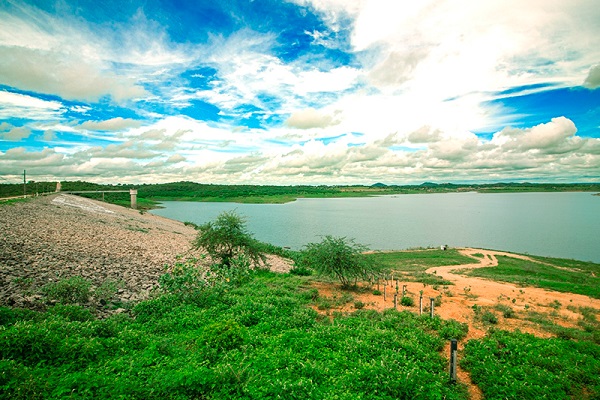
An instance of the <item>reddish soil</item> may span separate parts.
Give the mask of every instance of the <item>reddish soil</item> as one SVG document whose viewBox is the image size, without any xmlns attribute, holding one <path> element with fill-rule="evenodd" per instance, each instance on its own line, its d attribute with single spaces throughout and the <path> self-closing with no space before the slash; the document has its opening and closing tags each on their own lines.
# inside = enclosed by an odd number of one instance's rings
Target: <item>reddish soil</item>
<svg viewBox="0 0 600 400">
<path fill-rule="evenodd" d="M 529 312 L 537 312 L 543 314 L 557 324 L 567 327 L 576 327 L 581 315 L 567 309 L 568 306 L 594 308 L 600 312 L 600 300 L 581 295 L 551 291 L 539 288 L 518 286 L 513 284 L 460 275 L 452 272 L 456 270 L 498 266 L 497 255 L 523 259 L 532 262 L 538 262 L 528 257 L 504 252 L 467 248 L 459 250 L 463 254 L 474 259 L 472 264 L 436 267 L 428 269 L 427 273 L 435 274 L 454 283 L 448 286 L 432 286 L 419 283 L 398 281 L 399 292 L 397 309 L 419 312 L 419 303 L 420 291 L 423 291 L 423 302 L 424 312 L 428 312 L 430 299 L 442 295 L 442 305 L 434 307 L 434 313 L 445 319 L 453 319 L 470 325 L 467 337 L 459 341 L 458 354 L 459 360 L 465 343 L 469 340 L 483 337 L 491 326 L 476 319 L 473 306 L 487 307 L 498 317 L 498 323 L 492 326 L 496 328 L 508 330 L 518 330 L 540 337 L 549 337 L 554 336 L 536 324 L 524 319 Z M 353 300 L 341 307 L 325 310 L 315 309 L 319 312 L 331 315 L 331 311 L 346 312 L 355 311 L 354 303 L 360 301 L 365 304 L 364 308 L 381 311 L 395 306 L 393 302 L 397 284 L 388 281 L 387 286 L 380 284 L 379 289 L 382 293 L 386 291 L 386 298 L 382 295 L 373 295 L 370 290 L 363 293 L 352 292 Z M 339 299 L 343 293 L 338 286 L 324 283 L 314 283 L 321 297 Z M 471 382 L 470 375 L 459 367 L 457 373 L 459 380 L 468 385 L 471 399 L 480 399 L 484 397 L 478 387 Z M 403 287 L 406 286 L 407 294 L 415 300 L 415 306 L 407 307 L 399 305 Z M 516 314 L 513 318 L 504 318 L 501 313 L 493 308 L 499 304 L 510 306 Z M 449 356 L 449 343 L 443 351 L 445 357 Z M 377 289 L 377 285 L 373 285 L 373 289 Z"/>
</svg>

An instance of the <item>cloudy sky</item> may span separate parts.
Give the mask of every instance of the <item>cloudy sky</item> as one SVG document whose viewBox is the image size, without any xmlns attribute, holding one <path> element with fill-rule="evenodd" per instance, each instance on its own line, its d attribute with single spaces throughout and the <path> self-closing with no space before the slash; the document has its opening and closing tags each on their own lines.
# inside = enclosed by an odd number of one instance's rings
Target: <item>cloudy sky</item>
<svg viewBox="0 0 600 400">
<path fill-rule="evenodd" d="M 24 169 L 31 180 L 83 180 L 112 183 L 165 182 L 183 180 L 211 183 L 286 184 L 345 184 L 508 181 L 573 182 L 600 182 L 600 10 L 597 0 L 277 0 L 37 0 L 0 0 L 0 182 L 19 182 Z"/>
</svg>

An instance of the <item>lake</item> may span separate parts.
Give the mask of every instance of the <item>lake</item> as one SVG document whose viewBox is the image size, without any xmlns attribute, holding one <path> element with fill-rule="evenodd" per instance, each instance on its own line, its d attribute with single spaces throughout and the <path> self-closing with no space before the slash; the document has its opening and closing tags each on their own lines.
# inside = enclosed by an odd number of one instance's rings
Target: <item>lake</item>
<svg viewBox="0 0 600 400">
<path fill-rule="evenodd" d="M 318 199 L 302 199 L 286 204 L 257 204 L 182 202 L 169 201 L 160 204 L 165 208 L 150 211 L 154 214 L 177 220 L 201 224 L 214 219 L 221 212 L 234 210 L 247 218 L 247 226 L 257 239 L 277 245 L 299 249 L 307 243 L 320 241 L 322 235 L 347 236 L 375 250 L 391 250 L 446 245 L 453 247 L 477 247 L 548 256 L 600 262 L 600 197 L 588 192 L 542 193 L 517 193 L 483 194 L 470 192 L 459 193 L 396 195 L 360 198 Z"/>
</svg>

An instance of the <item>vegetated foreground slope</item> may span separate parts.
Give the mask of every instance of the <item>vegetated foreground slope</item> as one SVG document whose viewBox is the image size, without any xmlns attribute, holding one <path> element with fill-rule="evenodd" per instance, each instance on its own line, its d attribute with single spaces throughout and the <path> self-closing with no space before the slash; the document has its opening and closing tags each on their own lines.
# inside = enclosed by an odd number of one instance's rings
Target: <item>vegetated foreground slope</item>
<svg viewBox="0 0 600 400">
<path fill-rule="evenodd" d="M 228 280 L 215 287 L 189 287 L 188 275 L 175 276 L 155 292 L 153 298 L 140 302 L 125 302 L 137 296 L 123 278 L 126 297 L 122 295 L 123 312 L 97 321 L 87 307 L 59 303 L 45 303 L 46 312 L 0 307 L 0 398 L 60 398 L 71 395 L 80 398 L 223 398 L 406 399 L 479 398 L 480 393 L 472 385 L 468 393 L 463 383 L 475 382 L 487 398 L 600 398 L 600 328 L 596 299 L 574 294 L 572 303 L 567 294 L 542 291 L 568 297 L 538 300 L 533 289 L 506 284 L 507 293 L 488 290 L 493 282 L 469 277 L 471 286 L 464 286 L 451 271 L 461 266 L 444 267 L 442 260 L 446 253 L 455 265 L 462 257 L 455 252 L 430 251 L 425 258 L 435 258 L 436 279 L 420 274 L 415 279 L 428 279 L 424 284 L 406 279 L 407 296 L 413 299 L 394 308 L 391 295 L 396 288 L 389 284 L 387 300 L 371 286 L 363 283 L 364 290 L 353 292 L 331 290 L 335 287 L 311 277 L 298 277 L 259 271 L 239 285 Z M 72 233 L 83 231 L 91 218 L 114 233 L 101 242 L 102 231 L 90 230 L 88 239 L 104 250 L 103 257 L 133 251 L 131 262 L 152 253 L 138 253 L 126 246 L 110 242 L 133 232 L 133 239 L 165 240 L 159 251 L 176 244 L 186 251 L 195 232 L 179 223 L 116 207 L 112 216 L 110 206 L 94 202 L 65 206 L 70 196 L 0 207 L 2 218 L 15 210 L 33 227 L 35 218 L 44 214 L 35 207 L 47 208 L 58 219 L 37 219 L 48 235 L 28 236 L 30 242 L 11 239 L 25 257 L 35 238 L 46 241 L 40 270 L 26 268 L 28 275 L 3 281 L 27 297 L 27 286 L 32 290 L 53 276 L 61 263 L 67 267 L 62 277 L 80 274 L 99 284 L 108 263 L 95 264 L 98 254 L 91 244 L 79 253 L 69 247 L 59 233 L 52 235 L 51 226 L 69 229 L 58 221 L 70 221 Z M 450 337 L 459 338 L 460 384 L 448 383 L 447 344 Z M 418 316 L 418 291 L 436 299 L 436 317 Z M 482 250 L 472 250 L 473 266 L 489 265 L 495 254 Z M 93 269 L 69 263 L 88 254 Z M 500 329 L 515 330 L 522 326 L 540 337 Z M 19 256 L 1 249 L 3 260 L 13 260 Z M 2 268 L 14 276 L 17 268 L 2 262 Z M 165 270 L 158 264 L 154 273 L 156 277 Z M 70 281 L 69 288 L 77 288 L 80 282 Z M 133 271 L 126 277 L 140 280 Z M 61 252 L 50 250 L 56 242 Z M 412 264 L 408 272 L 419 270 Z"/>
</svg>

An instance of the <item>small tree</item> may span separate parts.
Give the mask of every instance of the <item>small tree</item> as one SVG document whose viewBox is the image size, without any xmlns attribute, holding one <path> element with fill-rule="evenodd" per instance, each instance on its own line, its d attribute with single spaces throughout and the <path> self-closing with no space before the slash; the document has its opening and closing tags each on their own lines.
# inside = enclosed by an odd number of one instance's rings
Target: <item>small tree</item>
<svg viewBox="0 0 600 400">
<path fill-rule="evenodd" d="M 260 242 L 253 238 L 245 226 L 246 221 L 234 211 L 229 212 L 223 212 L 217 216 L 216 220 L 211 222 L 206 223 L 198 227 L 199 231 L 198 235 L 194 243 L 196 248 L 204 248 L 212 258 L 220 260 L 220 264 L 229 268 L 236 257 L 242 255 L 246 256 L 249 260 L 255 264 L 263 263 L 267 260 L 261 249 Z"/>
<path fill-rule="evenodd" d="M 354 239 L 349 239 L 345 237 L 335 237 L 328 235 L 319 243 L 310 243 L 305 246 L 303 261 L 308 266 L 314 269 L 320 274 L 333 277 L 339 280 L 343 287 L 350 287 L 352 279 L 367 278 L 374 270 L 374 265 L 363 253 L 368 250 L 368 247 L 355 243 Z"/>
</svg>

